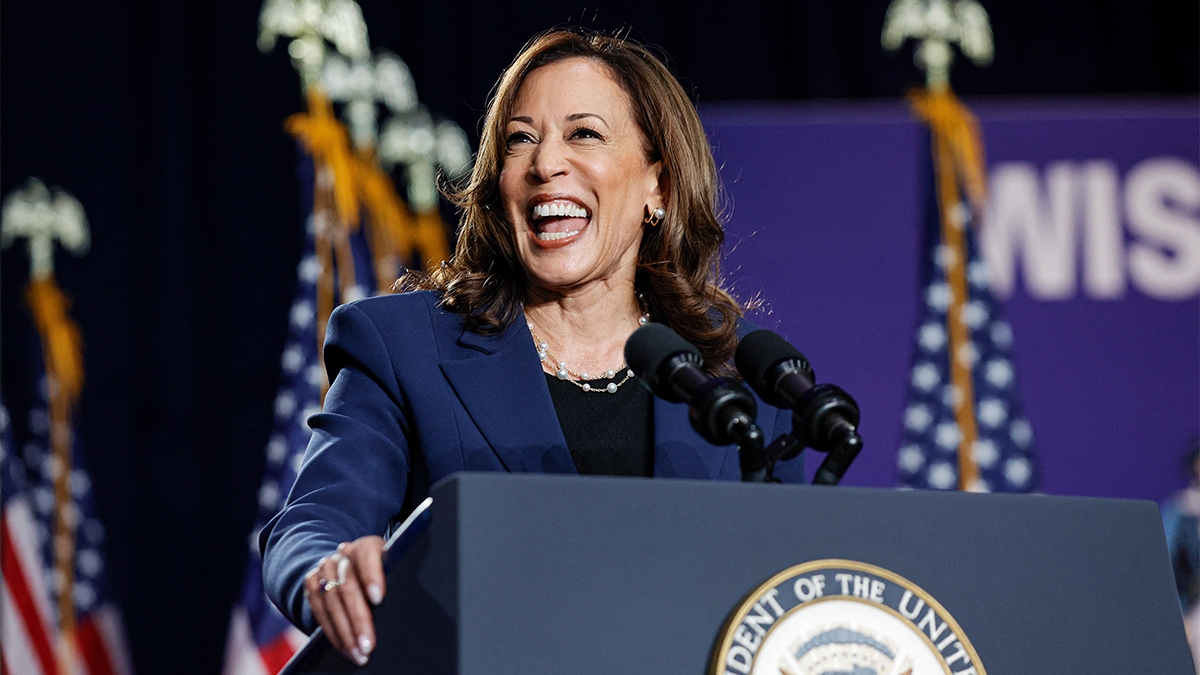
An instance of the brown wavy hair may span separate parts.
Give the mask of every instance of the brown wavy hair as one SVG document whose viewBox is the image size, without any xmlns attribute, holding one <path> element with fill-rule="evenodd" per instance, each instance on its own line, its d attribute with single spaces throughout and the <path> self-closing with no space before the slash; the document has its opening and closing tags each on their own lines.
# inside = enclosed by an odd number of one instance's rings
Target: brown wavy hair
<svg viewBox="0 0 1200 675">
<path fill-rule="evenodd" d="M 643 133 L 649 162 L 662 161 L 661 184 L 667 218 L 657 227 L 645 227 L 634 285 L 652 319 L 668 326 L 700 350 L 710 372 L 728 374 L 736 343 L 735 324 L 746 308 L 725 289 L 718 266 L 725 235 L 718 214 L 719 177 L 710 147 L 694 105 L 669 69 L 643 46 L 625 36 L 611 36 L 589 31 L 556 29 L 534 37 L 503 74 L 494 91 L 483 124 L 480 146 L 472 172 L 465 183 L 446 189 L 446 196 L 460 209 L 461 219 L 454 257 L 427 273 L 410 271 L 396 283 L 399 290 L 434 289 L 441 291 L 443 307 L 462 315 L 470 329 L 483 334 L 503 331 L 520 315 L 527 279 L 517 256 L 513 230 L 502 209 L 499 178 L 505 153 L 504 124 L 510 117 L 520 87 L 529 73 L 537 68 L 569 58 L 589 58 L 605 65 L 630 97 L 634 119 Z"/>
</svg>

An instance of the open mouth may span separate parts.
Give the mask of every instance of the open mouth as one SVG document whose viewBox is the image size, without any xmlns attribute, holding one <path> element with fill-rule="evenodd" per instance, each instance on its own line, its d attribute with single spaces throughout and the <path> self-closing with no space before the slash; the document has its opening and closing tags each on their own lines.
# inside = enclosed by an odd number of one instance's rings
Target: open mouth
<svg viewBox="0 0 1200 675">
<path fill-rule="evenodd" d="M 587 224 L 590 215 L 587 209 L 573 201 L 565 200 L 554 200 L 535 204 L 530 211 L 530 222 L 536 238 L 540 241 L 547 242 L 560 241 L 579 234 Z"/>
</svg>

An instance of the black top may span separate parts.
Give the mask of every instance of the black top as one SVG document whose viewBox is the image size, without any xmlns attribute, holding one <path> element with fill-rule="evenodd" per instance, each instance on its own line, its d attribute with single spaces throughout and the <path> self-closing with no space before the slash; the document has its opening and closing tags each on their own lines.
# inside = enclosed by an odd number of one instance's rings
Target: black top
<svg viewBox="0 0 1200 675">
<path fill-rule="evenodd" d="M 632 476 L 653 476 L 653 426 L 651 410 L 651 394 L 646 387 L 632 378 L 621 385 L 615 394 L 594 391 L 586 392 L 577 385 L 546 373 L 551 397 L 570 453 L 579 474 Z M 611 382 L 620 382 L 627 374 L 621 370 L 614 380 L 602 379 L 587 381 L 592 387 L 602 389 Z"/>
</svg>

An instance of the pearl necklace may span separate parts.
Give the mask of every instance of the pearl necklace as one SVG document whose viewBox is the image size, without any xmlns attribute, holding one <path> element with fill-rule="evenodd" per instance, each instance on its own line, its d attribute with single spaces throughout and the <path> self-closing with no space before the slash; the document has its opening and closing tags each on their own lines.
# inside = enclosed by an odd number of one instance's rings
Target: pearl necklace
<svg viewBox="0 0 1200 675">
<path fill-rule="evenodd" d="M 558 379 L 567 381 L 579 387 L 585 392 L 594 392 L 614 394 L 618 391 L 619 387 L 631 379 L 634 375 L 625 362 L 615 370 L 610 369 L 600 376 L 592 377 L 586 372 L 578 373 L 568 367 L 564 362 L 560 361 L 550 352 L 548 343 L 542 340 L 534 330 L 532 321 L 526 323 L 535 342 L 540 360 L 545 364 L 549 364 L 555 375 Z M 619 382 L 609 382 L 605 387 L 593 387 L 588 380 L 613 379 L 623 370 L 627 373 Z M 649 321 L 649 314 L 644 314 L 638 320 L 639 326 L 645 326 Z"/>
</svg>

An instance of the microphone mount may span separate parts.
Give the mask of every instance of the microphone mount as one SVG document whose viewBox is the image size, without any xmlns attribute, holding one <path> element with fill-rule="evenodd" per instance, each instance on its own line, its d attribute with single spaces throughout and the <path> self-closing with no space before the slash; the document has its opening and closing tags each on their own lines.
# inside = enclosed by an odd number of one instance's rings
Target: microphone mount
<svg viewBox="0 0 1200 675">
<path fill-rule="evenodd" d="M 770 475 L 776 462 L 795 458 L 806 446 L 828 454 L 814 476 L 813 485 L 836 485 L 861 449 L 864 442 L 857 432 L 859 409 L 851 396 L 839 387 L 831 384 L 816 385 L 798 400 L 793 410 L 793 431 L 782 435 L 763 450 Z"/>
<path fill-rule="evenodd" d="M 756 330 L 744 337 L 738 347 L 736 358 L 738 368 L 761 397 L 770 404 L 793 411 L 793 431 L 779 437 L 764 450 L 769 475 L 778 461 L 795 458 L 805 446 L 828 454 L 814 477 L 813 484 L 836 484 L 862 448 L 862 440 L 857 431 L 860 417 L 858 405 L 848 393 L 833 384 L 814 384 L 815 377 L 812 367 L 804 356 L 779 335 L 767 330 Z"/>
</svg>

